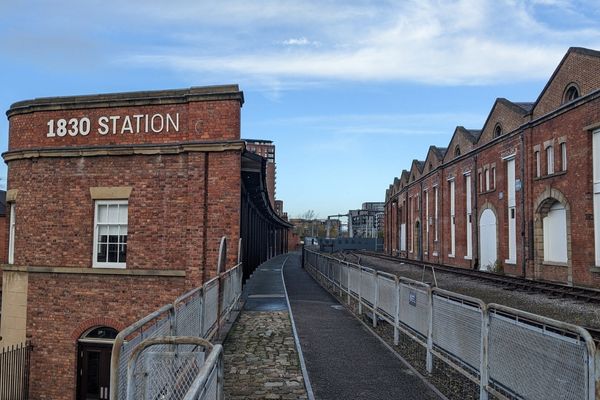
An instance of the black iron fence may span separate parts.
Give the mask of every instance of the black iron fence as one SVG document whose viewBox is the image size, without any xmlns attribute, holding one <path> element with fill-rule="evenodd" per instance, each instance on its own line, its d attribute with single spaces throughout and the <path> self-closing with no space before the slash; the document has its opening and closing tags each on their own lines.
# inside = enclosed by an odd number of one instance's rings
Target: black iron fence
<svg viewBox="0 0 600 400">
<path fill-rule="evenodd" d="M 29 380 L 30 356 L 32 349 L 32 343 L 28 342 L 17 345 L 14 345 L 0 349 L 0 399 L 5 400 L 27 400 L 29 391 Z"/>
</svg>

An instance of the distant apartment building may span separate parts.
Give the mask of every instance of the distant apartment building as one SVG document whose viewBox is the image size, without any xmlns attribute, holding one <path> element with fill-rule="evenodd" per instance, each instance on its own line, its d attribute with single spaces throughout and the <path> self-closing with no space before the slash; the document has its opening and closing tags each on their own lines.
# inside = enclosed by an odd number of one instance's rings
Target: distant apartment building
<svg viewBox="0 0 600 400">
<path fill-rule="evenodd" d="M 348 215 L 349 237 L 353 237 L 374 238 L 379 237 L 380 232 L 383 232 L 384 220 L 384 202 L 364 202 L 360 210 L 349 210 Z"/>
</svg>

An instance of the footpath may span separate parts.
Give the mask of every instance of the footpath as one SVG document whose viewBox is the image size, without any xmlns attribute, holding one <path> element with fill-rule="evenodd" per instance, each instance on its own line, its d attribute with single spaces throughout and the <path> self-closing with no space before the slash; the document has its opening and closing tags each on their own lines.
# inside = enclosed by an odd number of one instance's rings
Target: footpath
<svg viewBox="0 0 600 400">
<path fill-rule="evenodd" d="M 249 399 L 308 399 L 297 353 L 281 275 L 281 268 L 288 255 L 280 255 L 260 265 L 247 282 L 243 295 L 245 302 L 244 307 L 224 343 L 224 365 L 225 373 L 224 390 L 225 398 L 234 400 Z"/>
<path fill-rule="evenodd" d="M 223 345 L 224 349 L 225 377 L 224 390 L 226 399 L 312 399 L 327 400 L 348 399 L 383 400 L 387 399 L 426 400 L 440 399 L 433 390 L 416 375 L 386 347 L 359 321 L 332 296 L 314 281 L 302 267 L 300 253 L 291 253 L 275 257 L 261 265 L 247 282 L 244 292 L 245 305 Z M 295 341 L 286 294 L 286 288 L 309 382 L 306 386 Z M 282 279 L 282 265 L 285 285 Z"/>
</svg>

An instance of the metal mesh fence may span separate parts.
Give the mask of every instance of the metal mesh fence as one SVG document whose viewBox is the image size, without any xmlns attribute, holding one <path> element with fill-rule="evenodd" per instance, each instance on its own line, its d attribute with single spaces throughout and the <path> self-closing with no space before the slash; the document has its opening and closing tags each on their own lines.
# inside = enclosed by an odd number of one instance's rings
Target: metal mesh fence
<svg viewBox="0 0 600 400">
<path fill-rule="evenodd" d="M 396 308 L 398 300 L 398 293 L 396 281 L 384 275 L 377 275 L 377 283 L 379 287 L 378 292 L 378 310 L 384 313 L 388 320 L 393 323 L 395 316 Z"/>
<path fill-rule="evenodd" d="M 489 363 L 490 383 L 500 390 L 523 398 L 535 400 L 556 399 L 587 399 L 588 376 L 587 371 L 587 352 L 586 343 L 578 337 L 560 332 L 542 324 L 522 321 L 516 318 L 490 313 L 489 349 Z"/>
<path fill-rule="evenodd" d="M 370 305 L 375 305 L 375 296 L 376 292 L 375 288 L 376 284 L 375 275 L 373 270 L 366 268 L 361 268 L 361 295 L 362 299 L 366 301 Z"/>
<path fill-rule="evenodd" d="M 163 344 L 146 348 L 142 353 L 133 367 L 133 384 L 128 392 L 127 400 L 167 399 L 174 400 L 183 399 L 197 375 L 204 361 L 204 351 L 182 351 L 179 345 L 167 345 Z M 167 351 L 170 346 L 174 351 Z M 188 347 L 193 345 L 183 345 Z"/>
<path fill-rule="evenodd" d="M 350 291 L 356 295 L 358 295 L 360 291 L 360 271 L 361 270 L 356 267 L 349 267 L 350 283 Z"/>
<path fill-rule="evenodd" d="M 225 318 L 240 298 L 242 286 L 242 267 L 240 263 L 233 268 L 208 282 L 200 288 L 195 289 L 178 298 L 173 304 L 167 305 L 125 329 L 118 335 L 113 348 L 113 358 L 111 372 L 111 399 L 125 399 L 127 395 L 128 380 L 127 375 L 127 366 L 134 348 L 147 339 L 170 336 L 209 337 L 215 333 L 219 321 Z M 139 357 L 136 368 L 141 368 L 140 373 L 136 373 L 136 381 L 135 385 L 142 385 L 138 389 L 150 393 L 158 393 L 156 397 L 143 397 L 155 399 L 178 399 L 184 397 L 167 397 L 160 392 L 161 380 L 169 375 L 165 371 L 179 371 L 184 374 L 192 370 L 190 360 L 186 361 L 187 354 L 198 346 L 187 344 L 179 344 L 177 351 L 173 351 L 173 345 L 158 344 L 153 346 L 151 351 L 144 351 Z M 156 385 L 151 387 L 146 384 L 136 382 L 150 372 L 150 366 L 156 377 Z M 175 359 L 170 363 L 166 360 L 170 357 Z M 182 376 L 183 381 L 188 379 Z"/>
<path fill-rule="evenodd" d="M 437 346 L 466 366 L 468 372 L 479 371 L 481 364 L 482 325 L 483 311 L 478 307 L 466 304 L 458 299 L 453 299 L 441 296 L 433 293 L 433 316 L 432 333 L 433 345 Z"/>
<path fill-rule="evenodd" d="M 399 300 L 399 318 L 401 323 L 409 327 L 425 337 L 428 335 L 428 330 L 429 326 L 428 321 L 430 309 L 430 299 L 427 291 L 412 284 L 404 282 L 401 282 L 399 286 L 400 293 Z"/>
<path fill-rule="evenodd" d="M 203 314 L 204 318 L 203 323 L 203 336 L 209 335 L 215 327 L 218 319 L 219 307 L 219 287 L 216 281 L 212 280 L 204 286 L 204 305 Z"/>
<path fill-rule="evenodd" d="M 149 324 L 141 326 L 140 329 L 131 334 L 130 339 L 123 343 L 119 359 L 118 372 L 119 376 L 118 393 L 120 399 L 126 399 L 127 381 L 127 368 L 128 362 L 131 357 L 132 350 L 145 339 L 162 336 L 166 336 L 170 334 L 173 320 L 172 314 L 169 309 L 157 315 Z"/>
<path fill-rule="evenodd" d="M 596 349 L 590 335 L 582 328 L 495 304 L 485 305 L 481 300 L 436 288 L 423 283 L 404 278 L 396 279 L 362 266 L 333 260 L 328 256 L 305 250 L 306 265 L 314 274 L 328 277 L 331 269 L 322 267 L 334 261 L 342 289 L 357 300 L 359 307 L 377 305 L 376 314 L 400 330 L 425 349 L 427 353 L 427 370 L 432 373 L 434 354 L 449 367 L 466 375 L 480 386 L 480 398 L 487 399 L 490 392 L 498 398 L 541 399 L 594 399 L 595 355 Z M 398 313 L 399 324 L 395 325 L 395 313 Z"/>
</svg>

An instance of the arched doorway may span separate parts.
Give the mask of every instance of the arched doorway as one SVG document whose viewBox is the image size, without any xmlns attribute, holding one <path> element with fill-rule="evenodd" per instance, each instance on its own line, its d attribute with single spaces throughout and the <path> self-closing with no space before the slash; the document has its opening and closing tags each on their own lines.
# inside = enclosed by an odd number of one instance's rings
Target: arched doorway
<svg viewBox="0 0 600 400">
<path fill-rule="evenodd" d="M 571 254 L 570 227 L 570 206 L 565 196 L 559 190 L 549 188 L 538 197 L 536 204 L 536 211 L 534 221 L 535 259 L 535 278 L 540 279 L 545 279 L 557 281 L 573 285 L 573 274 L 571 260 Z"/>
<path fill-rule="evenodd" d="M 479 223 L 479 238 L 480 260 L 481 270 L 488 270 L 492 269 L 497 260 L 497 226 L 496 217 L 493 211 L 488 208 L 482 212 Z"/>
<path fill-rule="evenodd" d="M 77 400 L 108 400 L 110 390 L 109 386 L 110 380 L 110 365 L 112 346 L 116 337 L 118 332 L 112 328 L 103 326 L 90 329 L 83 334 L 78 341 L 77 393 Z"/>
</svg>

